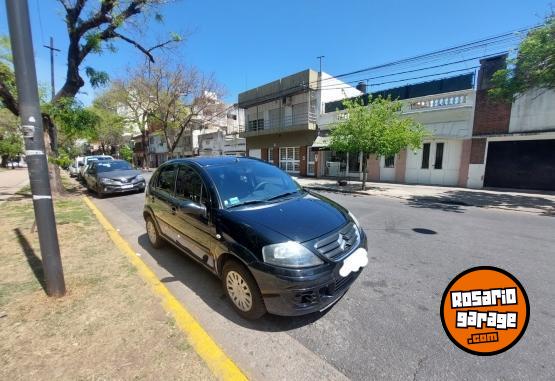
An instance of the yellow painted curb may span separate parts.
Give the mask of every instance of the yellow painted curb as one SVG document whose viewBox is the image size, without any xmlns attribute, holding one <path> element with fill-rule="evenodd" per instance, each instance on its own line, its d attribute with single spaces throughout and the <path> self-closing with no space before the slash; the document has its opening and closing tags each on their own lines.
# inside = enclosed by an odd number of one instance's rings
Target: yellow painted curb
<svg viewBox="0 0 555 381">
<path fill-rule="evenodd" d="M 180 329 L 186 334 L 188 340 L 195 350 L 215 375 L 222 380 L 247 380 L 247 378 L 238 367 L 223 351 L 206 332 L 196 320 L 159 280 L 149 267 L 139 258 L 129 244 L 115 229 L 88 197 L 84 197 L 85 202 L 95 215 L 99 222 L 107 232 L 119 250 L 126 254 L 129 260 L 137 269 L 142 278 L 151 285 L 154 291 L 162 300 L 162 305 L 167 312 L 171 313 Z"/>
</svg>

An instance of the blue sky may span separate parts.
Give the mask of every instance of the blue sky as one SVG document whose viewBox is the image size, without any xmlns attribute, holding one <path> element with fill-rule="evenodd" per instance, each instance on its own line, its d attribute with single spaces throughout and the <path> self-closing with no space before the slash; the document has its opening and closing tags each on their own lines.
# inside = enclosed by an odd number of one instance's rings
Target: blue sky
<svg viewBox="0 0 555 381">
<path fill-rule="evenodd" d="M 152 21 L 141 27 L 141 39 L 147 47 L 175 31 L 188 37 L 179 50 L 171 54 L 172 59 L 195 65 L 202 71 L 212 72 L 227 90 L 226 100 L 233 103 L 241 91 L 307 68 L 318 68 L 317 56 L 324 55 L 323 70 L 331 74 L 338 74 L 467 42 L 540 23 L 551 8 L 549 0 L 533 0 L 399 1 L 356 1 L 352 0 L 332 1 L 285 0 L 277 1 L 250 1 L 179 0 L 162 7 L 163 24 Z M 48 50 L 42 47 L 52 35 L 62 51 L 56 55 L 56 74 L 58 88 L 64 78 L 67 37 L 62 17 L 62 8 L 56 0 L 29 0 L 39 82 L 49 83 L 50 74 Z M 89 58 L 85 64 L 108 72 L 112 78 L 125 76 L 128 69 L 144 61 L 144 56 L 122 43 L 118 43 L 119 51 Z M 4 0 L 0 0 L 0 34 L 8 34 Z M 87 86 L 79 97 L 87 104 L 94 96 L 94 90 Z"/>
</svg>

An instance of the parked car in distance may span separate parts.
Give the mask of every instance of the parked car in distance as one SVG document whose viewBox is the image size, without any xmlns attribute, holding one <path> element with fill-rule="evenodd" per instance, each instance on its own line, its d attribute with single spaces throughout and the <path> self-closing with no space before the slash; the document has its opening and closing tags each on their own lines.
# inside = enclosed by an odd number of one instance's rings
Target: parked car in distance
<svg viewBox="0 0 555 381">
<path fill-rule="evenodd" d="M 122 160 L 96 160 L 91 162 L 85 174 L 85 184 L 88 189 L 97 193 L 98 197 L 102 198 L 104 195 L 109 194 L 127 192 L 143 192 L 145 188 L 145 180 L 140 171 L 133 168 L 129 162 Z"/>
<path fill-rule="evenodd" d="M 79 173 L 79 169 L 76 165 L 74 161 L 73 163 L 71 163 L 68 169 L 68 170 L 70 177 L 77 177 L 78 173 Z"/>
<path fill-rule="evenodd" d="M 82 165 L 78 164 L 79 168 L 79 172 L 77 176 L 78 180 L 82 181 L 84 177 L 83 175 L 92 161 L 103 160 L 114 160 L 112 156 L 106 155 L 93 155 L 91 156 L 86 156 L 82 158 Z"/>
<path fill-rule="evenodd" d="M 366 236 L 353 215 L 343 207 L 324 197 L 302 189 L 291 177 L 279 168 L 257 159 L 233 157 L 199 157 L 172 160 L 161 165 L 154 173 L 147 187 L 143 214 L 150 243 L 157 249 L 167 241 L 187 254 L 221 279 L 222 285 L 234 309 L 245 318 L 257 319 L 267 312 L 279 315 L 302 315 L 328 308 L 341 298 L 359 275 L 368 262 Z"/>
</svg>

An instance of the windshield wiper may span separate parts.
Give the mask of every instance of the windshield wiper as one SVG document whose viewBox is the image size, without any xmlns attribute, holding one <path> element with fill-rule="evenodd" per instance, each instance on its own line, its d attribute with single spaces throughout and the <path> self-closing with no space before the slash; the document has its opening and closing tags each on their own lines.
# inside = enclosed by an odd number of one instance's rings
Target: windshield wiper
<svg viewBox="0 0 555 381">
<path fill-rule="evenodd" d="M 274 196 L 266 200 L 266 201 L 270 201 L 274 200 L 290 195 L 298 193 L 298 191 L 296 190 L 294 191 L 286 192 L 282 194 L 280 194 L 276 196 Z"/>
<path fill-rule="evenodd" d="M 247 201 L 241 202 L 240 203 L 228 206 L 227 209 L 228 209 L 236 207 L 241 206 L 252 204 L 264 203 L 266 201 L 264 200 L 251 200 Z"/>
</svg>

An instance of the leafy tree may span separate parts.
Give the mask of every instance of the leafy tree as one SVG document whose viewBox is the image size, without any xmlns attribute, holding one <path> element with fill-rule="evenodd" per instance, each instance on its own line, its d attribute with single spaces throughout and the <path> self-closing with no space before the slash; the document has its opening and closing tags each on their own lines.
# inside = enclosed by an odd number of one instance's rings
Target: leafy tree
<svg viewBox="0 0 555 381">
<path fill-rule="evenodd" d="M 555 15 L 553 14 L 547 18 L 545 23 L 542 27 L 532 30 L 523 41 L 520 46 L 516 58 L 509 60 L 509 68 L 500 70 L 495 73 L 492 80 L 494 87 L 489 90 L 489 94 L 500 100 L 513 101 L 518 95 L 534 88 L 555 89 Z"/>
<path fill-rule="evenodd" d="M 90 139 L 96 136 L 94 129 L 98 122 L 98 117 L 95 113 L 84 107 L 80 101 L 72 98 L 64 98 L 53 104 L 46 105 L 44 109 L 52 120 L 56 123 L 59 136 L 58 139 L 60 145 L 73 145 L 76 139 Z"/>
<path fill-rule="evenodd" d="M 23 152 L 23 141 L 19 129 L 19 124 L 17 118 L 10 113 L 6 108 L 0 107 L 0 155 L 1 161 L 0 165 L 4 167 L 9 163 L 7 162 Z"/>
<path fill-rule="evenodd" d="M 370 155 L 383 156 L 390 156 L 395 155 L 405 148 L 415 149 L 421 146 L 423 138 L 427 135 L 424 127 L 410 118 L 401 117 L 401 102 L 379 97 L 370 100 L 367 107 L 361 99 L 345 100 L 343 103 L 346 109 L 347 118 L 336 124 L 331 134 L 330 148 L 338 152 L 347 152 L 355 154 L 363 153 L 363 178 L 362 189 L 365 189 L 367 177 L 367 162 Z"/>
<path fill-rule="evenodd" d="M 98 117 L 94 129 L 94 136 L 93 140 L 99 143 L 102 153 L 111 153 L 120 145 L 127 142 L 128 139 L 125 138 L 126 133 L 131 132 L 129 127 L 125 122 L 125 118 L 118 114 L 118 106 L 116 101 L 109 93 L 105 93 L 93 100 L 93 105 L 89 110 Z"/>
<path fill-rule="evenodd" d="M 85 65 L 87 57 L 91 54 L 100 54 L 105 51 L 116 52 L 115 41 L 122 41 L 131 45 L 144 54 L 150 62 L 154 62 L 153 50 L 165 47 L 181 39 L 178 35 L 172 34 L 169 39 L 149 48 L 142 46 L 130 33 L 133 29 L 137 30 L 145 24 L 146 20 L 141 20 L 140 15 L 147 17 L 154 15 L 154 19 L 160 21 L 161 17 L 156 11 L 163 4 L 169 0 L 57 0 L 63 8 L 64 19 L 68 36 L 67 57 L 66 63 L 67 67 L 66 77 L 61 88 L 55 95 L 52 103 L 57 104 L 67 98 L 73 99 L 85 83 L 81 75 L 84 70 L 93 86 L 105 85 L 109 78 L 107 73 Z M 15 115 L 19 116 L 19 111 L 13 71 L 9 62 L 11 57 L 6 51 L 7 40 L 3 39 L 0 43 L 0 103 Z M 58 150 L 58 140 L 57 128 L 49 114 L 43 113 L 43 122 L 45 130 L 48 134 L 47 141 L 47 148 L 49 155 L 56 155 Z M 52 189 L 54 193 L 62 192 L 59 172 L 55 172 L 51 182 Z"/>
<path fill-rule="evenodd" d="M 127 162 L 132 162 L 133 152 L 129 145 L 122 145 L 119 150 L 120 157 L 124 160 L 129 161 Z"/>
</svg>

